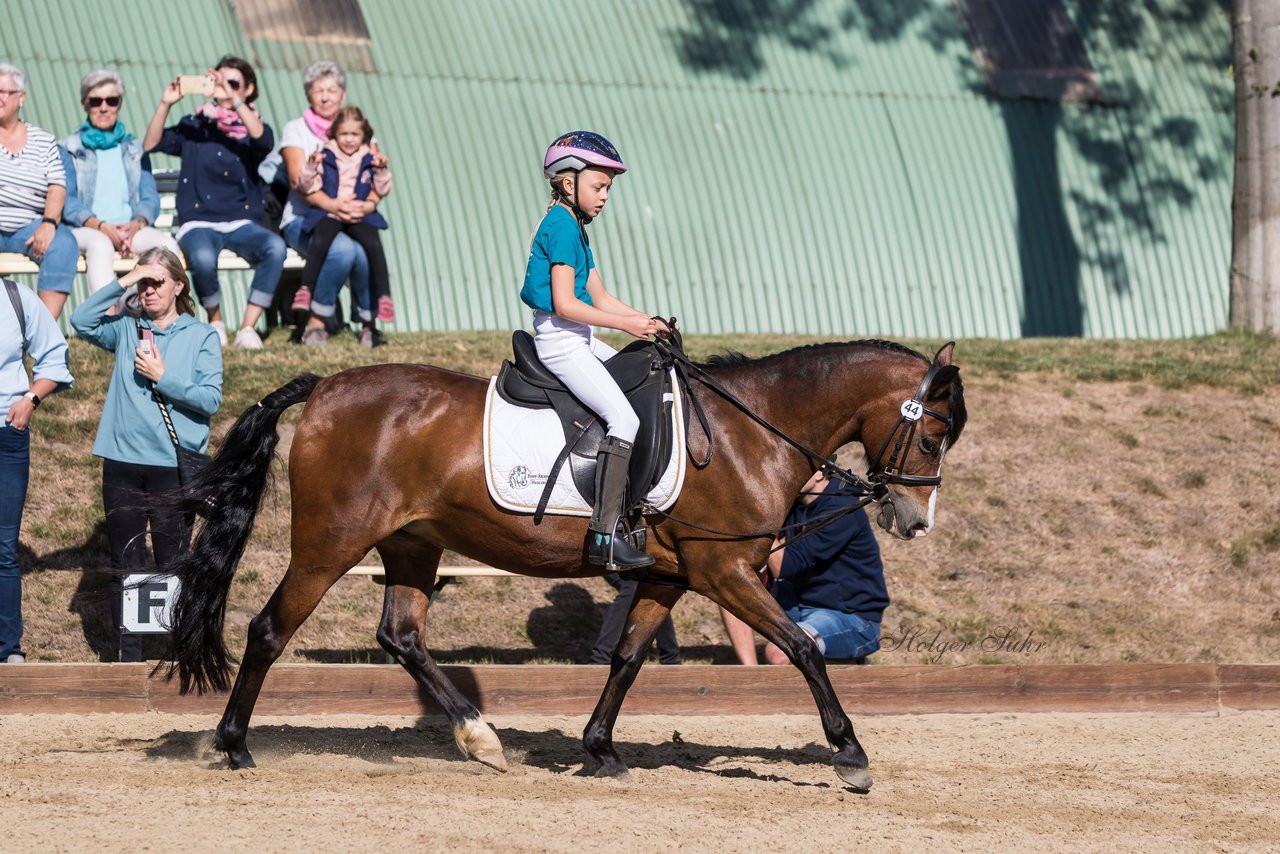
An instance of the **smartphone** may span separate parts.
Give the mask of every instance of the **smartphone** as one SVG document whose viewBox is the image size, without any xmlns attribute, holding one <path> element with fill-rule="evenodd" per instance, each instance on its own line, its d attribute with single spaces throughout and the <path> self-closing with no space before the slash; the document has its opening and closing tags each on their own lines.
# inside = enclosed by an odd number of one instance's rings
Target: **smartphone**
<svg viewBox="0 0 1280 854">
<path fill-rule="evenodd" d="M 142 328 L 139 344 L 139 349 L 150 357 L 156 354 L 154 334 L 150 329 Z"/>
<path fill-rule="evenodd" d="M 212 96 L 215 84 L 212 78 L 203 74 L 184 74 L 178 76 L 178 83 L 180 94 L 184 96 L 194 94 L 206 96 Z"/>
</svg>

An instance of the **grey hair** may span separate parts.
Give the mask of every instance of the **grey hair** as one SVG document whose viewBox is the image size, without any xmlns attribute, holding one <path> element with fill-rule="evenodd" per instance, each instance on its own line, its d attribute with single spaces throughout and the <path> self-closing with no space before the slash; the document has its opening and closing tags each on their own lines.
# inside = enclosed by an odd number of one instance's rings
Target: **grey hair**
<svg viewBox="0 0 1280 854">
<path fill-rule="evenodd" d="M 90 91 L 106 83 L 114 83 L 117 87 L 121 97 L 125 96 L 125 85 L 119 72 L 112 69 L 96 69 L 85 74 L 80 83 L 80 100 L 83 105 Z"/>
<path fill-rule="evenodd" d="M 328 77 L 333 78 L 343 91 L 347 91 L 347 79 L 344 71 L 338 63 L 332 60 L 318 60 L 310 65 L 305 71 L 303 79 L 304 89 L 304 94 L 309 95 L 312 85 L 319 80 Z"/>
<path fill-rule="evenodd" d="M 26 77 L 24 72 L 19 68 L 11 64 L 0 62 L 0 77 L 9 77 L 14 80 L 14 84 L 18 91 L 22 92 L 26 92 Z"/>
</svg>

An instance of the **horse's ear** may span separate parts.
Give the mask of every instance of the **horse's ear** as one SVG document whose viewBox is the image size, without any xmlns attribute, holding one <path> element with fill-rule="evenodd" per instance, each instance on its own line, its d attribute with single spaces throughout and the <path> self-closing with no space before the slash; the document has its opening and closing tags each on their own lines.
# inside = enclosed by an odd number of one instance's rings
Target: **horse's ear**
<svg viewBox="0 0 1280 854">
<path fill-rule="evenodd" d="M 938 350 L 933 360 L 935 364 L 947 366 L 952 364 L 952 356 L 956 341 L 950 341 Z"/>
<path fill-rule="evenodd" d="M 958 366 L 948 364 L 938 370 L 933 379 L 928 398 L 933 399 L 941 397 L 949 393 L 951 385 L 957 376 L 960 370 Z"/>
</svg>

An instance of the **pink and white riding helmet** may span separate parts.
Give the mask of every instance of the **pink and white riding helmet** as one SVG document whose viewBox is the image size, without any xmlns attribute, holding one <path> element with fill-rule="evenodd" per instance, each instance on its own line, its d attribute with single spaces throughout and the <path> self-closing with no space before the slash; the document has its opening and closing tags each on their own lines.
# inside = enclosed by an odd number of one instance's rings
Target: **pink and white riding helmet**
<svg viewBox="0 0 1280 854">
<path fill-rule="evenodd" d="M 544 174 L 549 179 L 566 170 L 578 171 L 589 166 L 610 169 L 619 174 L 626 172 L 627 168 L 616 148 L 604 137 L 596 133 L 588 131 L 575 131 L 563 135 L 556 139 L 548 149 L 544 158 Z"/>
</svg>

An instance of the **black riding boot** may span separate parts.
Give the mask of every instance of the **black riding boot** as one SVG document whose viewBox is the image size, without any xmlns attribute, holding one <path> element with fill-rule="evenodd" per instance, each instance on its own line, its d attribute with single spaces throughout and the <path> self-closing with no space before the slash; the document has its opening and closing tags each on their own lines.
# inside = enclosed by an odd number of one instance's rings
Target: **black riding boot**
<svg viewBox="0 0 1280 854">
<path fill-rule="evenodd" d="M 625 501 L 629 462 L 632 451 L 632 444 L 611 436 L 606 436 L 599 449 L 595 481 L 595 503 L 587 534 L 589 563 L 596 565 L 616 565 L 618 571 L 653 565 L 653 558 L 635 549 L 622 537 L 617 536 L 617 529 Z"/>
</svg>

